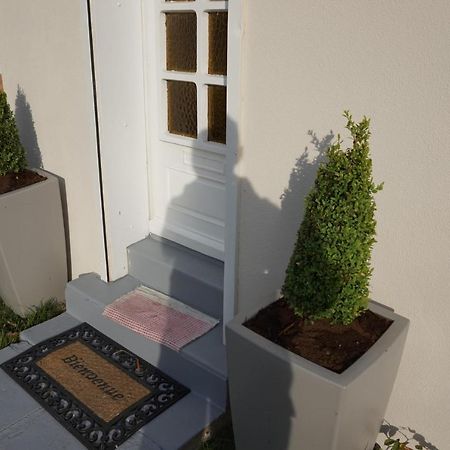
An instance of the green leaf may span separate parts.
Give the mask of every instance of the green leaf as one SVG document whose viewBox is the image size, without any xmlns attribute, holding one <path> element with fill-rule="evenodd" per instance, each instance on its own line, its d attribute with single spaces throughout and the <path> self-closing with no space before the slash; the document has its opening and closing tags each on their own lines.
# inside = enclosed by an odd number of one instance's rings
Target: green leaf
<svg viewBox="0 0 450 450">
<path fill-rule="evenodd" d="M 314 186 L 306 198 L 304 217 L 297 234 L 297 241 L 287 269 L 282 291 L 284 297 L 298 316 L 310 319 L 329 319 L 332 323 L 349 324 L 368 307 L 369 288 L 372 271 L 370 261 L 372 248 L 375 241 L 375 231 L 376 223 L 374 215 L 376 209 L 374 194 L 381 185 L 375 185 L 373 181 L 369 144 L 370 130 L 370 120 L 365 117 L 358 123 L 354 121 L 349 111 L 345 111 L 344 116 L 347 120 L 347 127 L 352 137 L 352 147 L 343 150 L 340 137 L 328 148 L 327 155 L 328 160 L 318 170 Z"/>
<path fill-rule="evenodd" d="M 16 173 L 25 169 L 26 163 L 25 151 L 20 142 L 19 135 L 16 124 L 15 119 L 7 100 L 7 96 L 5 92 L 0 92 L 0 176 L 10 173 Z"/>
</svg>

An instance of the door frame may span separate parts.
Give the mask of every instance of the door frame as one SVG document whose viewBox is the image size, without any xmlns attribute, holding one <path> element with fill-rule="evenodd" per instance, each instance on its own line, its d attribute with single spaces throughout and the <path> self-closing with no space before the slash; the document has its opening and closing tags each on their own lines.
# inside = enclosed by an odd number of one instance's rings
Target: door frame
<svg viewBox="0 0 450 450">
<path fill-rule="evenodd" d="M 144 19 L 146 3 L 160 0 L 122 0 L 118 2 L 114 0 L 97 1 L 89 0 L 91 9 L 92 43 L 93 60 L 95 64 L 96 92 L 100 150 L 102 187 L 104 194 L 104 213 L 110 280 L 115 280 L 127 274 L 127 247 L 148 236 L 150 213 L 147 146 L 150 131 L 147 126 L 148 106 L 146 96 L 144 39 L 148 39 L 151 29 L 147 29 Z M 242 0 L 228 0 L 229 25 L 228 48 L 228 65 L 238 69 L 229 71 L 227 83 L 229 93 L 227 123 L 233 122 L 235 126 L 227 127 L 227 141 L 231 147 L 226 159 L 226 170 L 229 175 L 229 182 L 226 187 L 226 210 L 224 276 L 224 324 L 233 319 L 235 310 L 237 223 L 239 178 L 235 172 L 238 156 L 241 101 L 240 89 L 242 20 Z"/>
<path fill-rule="evenodd" d="M 242 15 L 242 0 L 235 0 L 225 1 L 214 1 L 214 4 L 228 5 L 228 40 L 227 61 L 228 67 L 227 82 L 227 154 L 225 158 L 226 194 L 226 202 L 224 248 L 224 282 L 223 319 L 224 325 L 235 316 L 236 289 L 237 251 L 237 227 L 239 178 L 236 171 L 236 167 L 238 160 L 240 115 L 241 111 L 241 73 Z M 156 78 L 157 69 L 150 67 L 152 61 L 159 61 L 158 52 L 155 45 L 144 46 L 144 68 L 146 111 L 146 118 L 151 117 L 153 111 L 162 112 L 158 100 L 160 94 L 154 90 L 159 88 Z M 154 0 L 142 0 L 143 10 L 143 40 L 150 43 L 154 33 L 159 33 L 159 18 L 155 18 L 155 8 L 151 4 Z M 146 134 L 148 151 L 151 152 L 152 137 L 160 135 L 159 120 L 146 120 L 147 124 Z M 152 213 L 152 198 L 151 185 L 149 181 L 149 190 L 150 218 Z M 155 0 L 163 4 L 165 0 Z M 185 241 L 180 244 L 188 245 Z M 187 4 L 187 10 L 191 6 Z M 148 85 L 153 82 L 153 86 Z"/>
<path fill-rule="evenodd" d="M 226 188 L 226 211 L 225 238 L 224 279 L 224 301 L 223 322 L 224 326 L 234 318 L 236 312 L 237 290 L 237 252 L 238 230 L 238 209 L 239 183 L 238 161 L 240 144 L 239 132 L 241 123 L 241 85 L 242 61 L 243 15 L 243 0 L 230 0 L 228 6 L 229 27 L 227 60 L 229 65 L 235 69 L 229 71 L 227 80 L 228 92 L 234 93 L 228 97 L 227 128 L 227 138 L 230 148 L 229 157 L 226 158 L 226 173 L 230 173 L 230 181 Z M 230 123 L 234 125 L 229 127 Z"/>
</svg>

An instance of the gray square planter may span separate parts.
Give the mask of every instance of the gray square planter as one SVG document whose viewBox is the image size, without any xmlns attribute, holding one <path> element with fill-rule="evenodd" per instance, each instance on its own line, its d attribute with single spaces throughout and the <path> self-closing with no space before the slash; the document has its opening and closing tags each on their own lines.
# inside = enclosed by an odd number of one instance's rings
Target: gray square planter
<svg viewBox="0 0 450 450">
<path fill-rule="evenodd" d="M 241 325 L 254 314 L 239 314 L 226 326 L 227 348 L 231 409 L 237 450 L 372 450 L 374 446 L 386 409 L 396 376 L 408 331 L 409 321 L 380 304 L 371 301 L 370 310 L 395 321 L 372 347 L 358 360 L 341 374 L 337 374 L 288 351 Z"/>
<path fill-rule="evenodd" d="M 17 314 L 24 315 L 31 307 L 51 298 L 64 300 L 64 291 L 67 280 L 67 271 L 66 248 L 61 200 L 58 179 L 53 175 L 42 170 L 32 169 L 48 179 L 41 182 L 10 192 L 0 195 L 0 296 Z"/>
</svg>

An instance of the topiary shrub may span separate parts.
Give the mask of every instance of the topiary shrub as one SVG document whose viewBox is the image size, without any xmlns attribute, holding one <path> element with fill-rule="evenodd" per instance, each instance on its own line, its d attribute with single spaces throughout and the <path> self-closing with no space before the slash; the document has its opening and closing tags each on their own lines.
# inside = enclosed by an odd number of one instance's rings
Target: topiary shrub
<svg viewBox="0 0 450 450">
<path fill-rule="evenodd" d="M 14 116 L 8 103 L 6 93 L 0 91 L 0 177 L 9 173 L 17 173 L 24 170 L 26 166 L 26 160 L 25 151 L 20 142 L 19 136 Z"/>
<path fill-rule="evenodd" d="M 329 319 L 332 323 L 348 325 L 368 307 L 370 277 L 372 273 L 370 262 L 372 248 L 375 242 L 375 231 L 376 223 L 374 215 L 376 209 L 374 194 L 382 188 L 382 184 L 375 185 L 372 178 L 372 163 L 369 150 L 370 122 L 365 116 L 360 123 L 355 123 L 347 110 L 344 114 L 347 120 L 346 128 L 350 131 L 353 141 L 352 147 L 343 150 L 340 137 L 327 149 L 327 162 L 319 167 L 315 184 L 306 199 L 305 215 L 298 232 L 296 244 L 286 272 L 286 276 L 282 291 L 284 298 L 293 309 L 297 315 L 311 320 L 322 319 Z"/>
</svg>

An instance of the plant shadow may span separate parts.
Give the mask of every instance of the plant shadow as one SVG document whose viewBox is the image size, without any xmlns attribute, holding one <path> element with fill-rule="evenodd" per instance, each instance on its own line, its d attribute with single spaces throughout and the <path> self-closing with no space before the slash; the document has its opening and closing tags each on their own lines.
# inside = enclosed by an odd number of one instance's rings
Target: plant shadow
<svg viewBox="0 0 450 450">
<path fill-rule="evenodd" d="M 250 180 L 244 177 L 235 177 L 241 194 L 245 199 L 245 203 L 251 206 L 258 214 L 259 220 L 271 226 L 252 229 L 248 241 L 240 243 L 240 264 L 244 264 L 250 272 L 250 277 L 256 281 L 248 284 L 255 286 L 254 292 L 249 293 L 252 299 L 246 298 L 245 308 L 251 308 L 251 303 L 263 306 L 269 296 L 273 297 L 273 285 L 282 283 L 288 259 L 274 261 L 269 257 L 274 246 L 287 250 L 278 253 L 289 256 L 292 251 L 299 224 L 304 214 L 304 199 L 313 185 L 319 165 L 325 160 L 326 152 L 334 137 L 332 130 L 321 139 L 314 131 L 308 131 L 309 143 L 297 159 L 291 172 L 288 186 L 282 193 L 278 205 L 260 195 L 254 188 Z M 267 411 L 263 424 L 245 420 L 247 427 L 245 432 L 237 432 L 237 440 L 241 439 L 239 446 L 248 439 L 270 443 L 274 439 L 273 432 L 278 436 L 278 450 L 287 449 L 292 431 L 291 426 L 292 420 L 299 412 L 295 410 L 290 394 L 292 379 L 290 367 L 277 373 L 276 385 L 280 388 L 274 404 L 268 404 L 266 399 L 261 399 L 260 408 Z M 186 183 L 176 196 L 172 196 L 168 204 L 164 220 L 165 228 L 161 236 L 170 239 L 170 233 L 179 216 L 180 206 L 191 205 L 193 212 L 203 211 L 204 206 L 199 192 L 205 184 L 212 184 L 203 167 L 194 165 L 188 169 L 192 181 Z M 182 287 L 186 285 L 184 272 L 186 264 L 181 254 L 177 257 L 167 250 L 167 259 L 171 258 L 171 273 L 166 294 L 179 299 Z M 234 448 L 232 427 L 231 423 L 229 429 L 212 441 L 206 444 L 203 448 Z M 157 366 L 169 372 L 173 363 L 173 356 L 171 350 L 161 347 Z M 228 133 L 237 137 L 238 133 L 236 124 L 230 120 L 226 123 L 229 128 Z M 248 405 L 240 412 L 245 416 L 250 416 L 255 405 Z M 169 320 L 165 325 L 168 337 L 176 325 Z M 205 426 L 208 422 L 211 412 L 207 408 L 202 412 Z M 196 306 L 205 312 L 209 308 L 204 304 Z M 199 136 L 205 138 L 207 131 L 201 129 Z M 257 254 L 247 261 L 247 256 L 256 250 Z M 248 390 L 252 389 L 254 378 L 249 381 Z M 233 419 L 237 424 L 240 420 L 235 413 Z M 272 411 L 279 411 L 275 421 Z M 221 322 L 219 326 L 223 326 L 221 314 L 217 317 Z M 187 350 L 196 343 L 186 345 Z"/>
<path fill-rule="evenodd" d="M 17 90 L 15 104 L 15 115 L 17 127 L 18 128 L 21 142 L 26 151 L 28 165 L 33 168 L 43 168 L 42 154 L 39 146 L 32 113 L 31 107 L 22 88 L 18 85 Z"/>
<path fill-rule="evenodd" d="M 402 441 L 408 440 L 408 447 L 413 448 L 417 445 L 422 446 L 424 450 L 440 450 L 426 439 L 423 435 L 419 433 L 414 429 L 408 426 L 395 426 L 385 420 L 384 421 L 380 429 L 380 434 L 383 434 L 385 438 L 399 439 Z"/>
<path fill-rule="evenodd" d="M 25 92 L 19 84 L 17 88 L 15 103 L 15 118 L 21 142 L 26 152 L 27 163 L 30 168 L 44 169 L 43 161 L 37 135 L 31 106 L 28 101 Z M 65 179 L 59 175 L 52 173 L 57 177 L 59 182 L 63 216 L 65 237 L 67 261 L 67 272 L 68 280 L 72 280 L 70 234 L 66 186 Z"/>
</svg>

